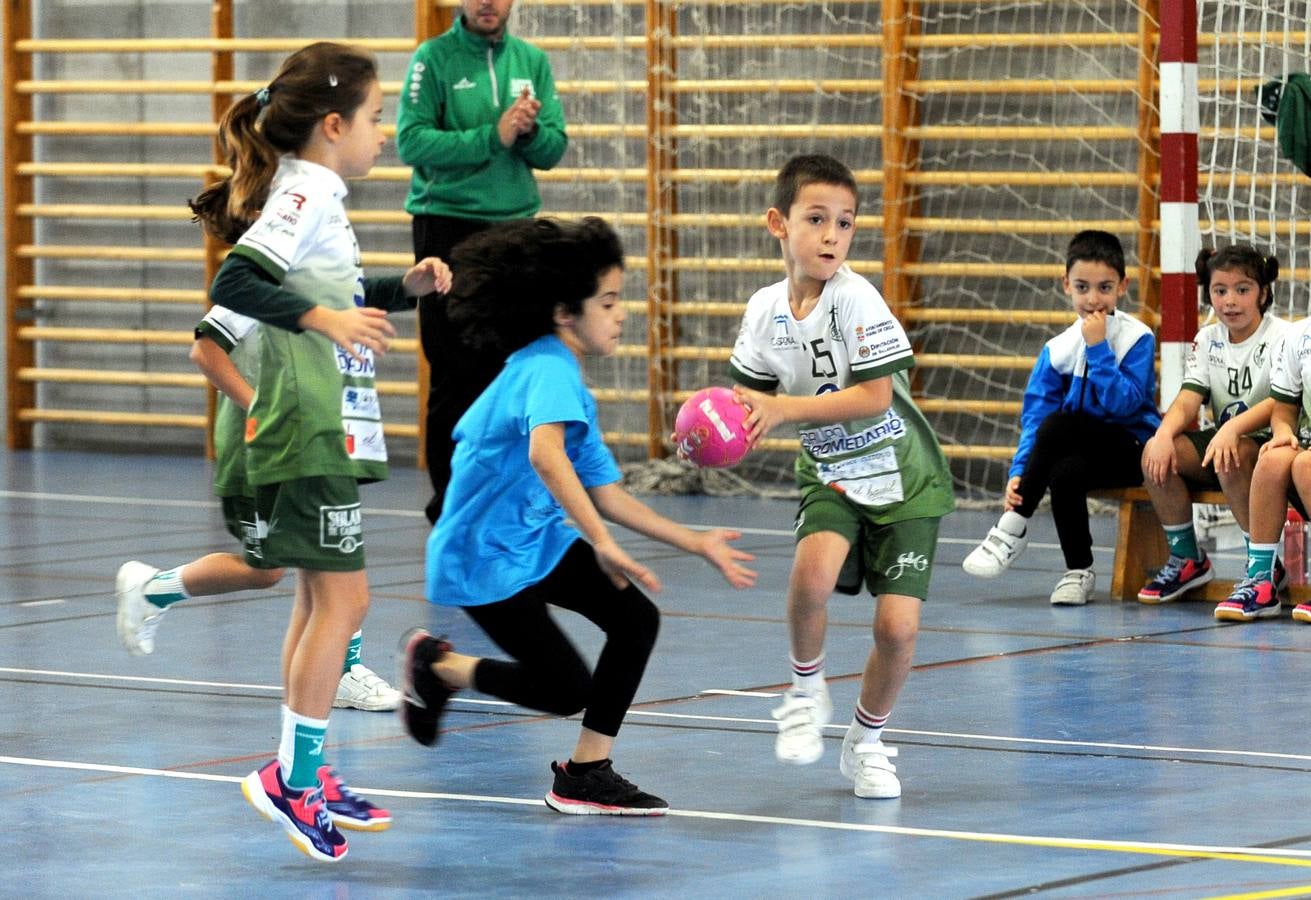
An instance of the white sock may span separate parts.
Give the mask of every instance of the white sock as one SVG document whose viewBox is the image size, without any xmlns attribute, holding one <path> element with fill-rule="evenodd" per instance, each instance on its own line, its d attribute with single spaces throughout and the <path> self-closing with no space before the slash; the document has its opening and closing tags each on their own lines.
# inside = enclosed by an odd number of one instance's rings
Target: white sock
<svg viewBox="0 0 1311 900">
<path fill-rule="evenodd" d="M 1009 534 L 1018 537 L 1023 536 L 1027 530 L 1028 519 L 1013 510 L 1008 510 L 1003 514 L 998 523 L 999 528 Z"/>
<path fill-rule="evenodd" d="M 853 745 L 876 742 L 880 740 L 882 731 L 891 713 L 878 716 L 871 714 L 858 702 L 848 730 L 845 743 Z"/>
<path fill-rule="evenodd" d="M 825 656 L 822 651 L 814 660 L 805 662 L 799 661 L 789 655 L 793 674 L 793 686 L 795 690 L 808 694 L 813 694 L 824 688 L 824 666 Z"/>
</svg>

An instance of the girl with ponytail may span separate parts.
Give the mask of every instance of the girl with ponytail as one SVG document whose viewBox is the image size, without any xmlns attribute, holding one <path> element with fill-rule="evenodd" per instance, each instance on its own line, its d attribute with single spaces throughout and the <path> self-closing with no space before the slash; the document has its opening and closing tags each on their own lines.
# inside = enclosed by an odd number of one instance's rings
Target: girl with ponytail
<svg viewBox="0 0 1311 900">
<path fill-rule="evenodd" d="M 364 278 L 359 248 L 344 207 L 348 179 L 366 176 L 382 150 L 382 97 L 373 57 L 357 48 L 321 41 L 290 55 L 268 86 L 234 103 L 220 123 L 219 138 L 233 173 L 189 204 L 207 233 L 236 244 L 210 286 L 213 303 L 261 322 L 259 374 L 245 423 L 247 476 L 255 494 L 245 559 L 254 568 L 295 567 L 298 577 L 295 600 L 283 646 L 284 704 L 278 757 L 242 780 L 243 795 L 261 814 L 279 823 L 300 850 L 316 860 L 335 861 L 346 855 L 347 843 L 338 828 L 379 831 L 390 825 L 390 814 L 353 793 L 324 758 L 328 718 L 350 640 L 359 630 L 369 604 L 358 484 L 387 478 L 387 457 L 374 374 L 374 356 L 384 353 L 394 332 L 386 311 L 413 309 L 418 296 L 450 289 L 450 272 L 441 260 L 427 258 L 398 277 Z"/>
</svg>

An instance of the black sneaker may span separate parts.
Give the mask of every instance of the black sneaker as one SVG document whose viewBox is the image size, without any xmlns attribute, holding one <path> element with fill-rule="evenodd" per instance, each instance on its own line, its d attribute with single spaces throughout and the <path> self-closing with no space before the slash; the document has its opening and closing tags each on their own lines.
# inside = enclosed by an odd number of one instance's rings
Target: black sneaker
<svg viewBox="0 0 1311 900">
<path fill-rule="evenodd" d="M 400 640 L 397 684 L 402 691 L 402 701 L 398 707 L 398 714 L 405 729 L 415 740 L 426 746 L 432 746 L 437 740 L 439 719 L 450 697 L 455 691 L 444 684 L 430 669 L 430 665 L 452 650 L 452 645 L 442 637 L 434 637 L 424 629 L 416 627 L 405 633 Z"/>
<path fill-rule="evenodd" d="M 664 800 L 642 791 L 615 771 L 610 760 L 606 760 L 600 765 L 579 776 L 569 775 L 566 763 L 551 762 L 551 768 L 555 775 L 553 789 L 545 798 L 547 805 L 562 813 L 574 815 L 660 816 L 668 812 L 668 805 Z"/>
</svg>

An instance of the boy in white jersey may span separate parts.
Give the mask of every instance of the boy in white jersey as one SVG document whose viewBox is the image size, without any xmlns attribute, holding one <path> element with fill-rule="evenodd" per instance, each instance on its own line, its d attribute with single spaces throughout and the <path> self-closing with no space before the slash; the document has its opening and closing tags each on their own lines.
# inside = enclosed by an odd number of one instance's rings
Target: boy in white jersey
<svg viewBox="0 0 1311 900">
<path fill-rule="evenodd" d="M 257 321 L 220 306 L 213 306 L 196 328 L 190 358 L 219 392 L 214 434 L 215 452 L 214 493 L 220 500 L 227 529 L 247 549 L 258 548 L 255 524 L 254 493 L 246 478 L 244 438 L 246 413 L 253 397 L 258 361 Z M 175 603 L 194 597 L 273 588 L 283 577 L 282 568 L 266 569 L 251 566 L 237 553 L 211 553 L 193 561 L 163 570 L 136 560 L 124 563 L 116 574 L 117 631 L 125 648 L 135 656 L 153 653 L 155 634 L 164 613 Z M 362 632 L 358 632 L 351 638 L 333 706 L 375 711 L 395 710 L 401 695 L 362 662 Z"/>
<path fill-rule="evenodd" d="M 900 797 L 901 786 L 880 735 L 911 667 L 922 602 L 926 597 L 940 518 L 954 508 L 951 478 L 937 439 L 910 397 L 907 374 L 915 362 L 907 336 L 875 288 L 845 265 L 855 226 L 858 195 L 854 177 L 845 165 L 825 155 L 793 157 L 778 174 L 775 206 L 766 212 L 767 229 L 780 244 L 788 278 L 757 292 L 749 302 L 729 366 L 737 396 L 748 408 L 749 441 L 757 442 L 779 423 L 796 422 L 802 444 L 795 471 L 802 497 L 795 525 L 797 547 L 787 595 L 793 683 L 773 716 L 780 722 L 775 754 L 784 762 L 809 765 L 823 754 L 822 730 L 833 711 L 823 671 L 827 605 L 849 554 L 864 568 L 866 586 L 878 599 L 874 623 L 874 648 L 866 660 L 859 701 L 841 748 L 840 768 L 862 798 Z"/>
<path fill-rule="evenodd" d="M 1249 489 L 1260 446 L 1270 437 L 1268 428 L 1273 401 L 1269 396 L 1271 361 L 1288 322 L 1266 314 L 1273 300 L 1271 287 L 1278 273 L 1277 262 L 1242 244 L 1200 252 L 1196 266 L 1202 302 L 1211 304 L 1218 320 L 1198 330 L 1187 363 L 1181 391 L 1171 404 L 1154 436 L 1143 445 L 1142 464 L 1144 483 L 1166 534 L 1170 554 L 1166 563 L 1138 593 L 1139 601 L 1151 604 L 1170 602 L 1215 577 L 1211 562 L 1197 542 L 1193 526 L 1190 487 L 1223 490 L 1246 540 L 1249 536 Z M 1205 401 L 1214 426 L 1203 430 L 1190 429 Z M 1216 617 L 1232 618 L 1225 603 Z"/>
</svg>

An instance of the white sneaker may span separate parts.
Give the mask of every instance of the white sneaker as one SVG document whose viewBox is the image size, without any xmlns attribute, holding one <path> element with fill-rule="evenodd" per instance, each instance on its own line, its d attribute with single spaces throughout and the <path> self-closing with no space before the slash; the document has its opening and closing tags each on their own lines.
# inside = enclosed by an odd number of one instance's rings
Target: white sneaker
<svg viewBox="0 0 1311 900">
<path fill-rule="evenodd" d="M 1024 535 L 1015 536 L 995 525 L 989 531 L 983 542 L 964 559 L 962 566 L 966 572 L 977 577 L 990 578 L 999 576 L 1018 558 L 1027 545 L 1029 539 L 1027 528 Z"/>
<path fill-rule="evenodd" d="M 160 570 L 138 561 L 129 561 L 121 566 L 116 575 L 117 629 L 122 645 L 133 655 L 147 655 L 153 652 L 155 632 L 166 609 L 156 606 L 148 601 L 143 592 L 144 587 Z"/>
<path fill-rule="evenodd" d="M 840 772 L 853 781 L 855 795 L 862 798 L 889 799 L 901 797 L 901 785 L 895 773 L 896 769 L 889 759 L 897 755 L 897 748 L 885 745 L 881 740 L 858 743 L 848 737 L 844 739 L 840 760 Z"/>
<path fill-rule="evenodd" d="M 1095 585 L 1095 573 L 1090 569 L 1071 569 L 1066 572 L 1058 582 L 1050 596 L 1050 602 L 1054 605 L 1084 605 L 1090 601 Z"/>
<path fill-rule="evenodd" d="M 336 708 L 353 708 L 369 711 L 390 711 L 398 708 L 402 696 L 399 691 L 392 687 L 381 677 L 364 665 L 356 663 L 341 676 L 333 704 Z"/>
<path fill-rule="evenodd" d="M 822 728 L 829 722 L 832 712 L 832 704 L 826 685 L 812 693 L 803 693 L 794 688 L 785 692 L 782 704 L 770 712 L 778 722 L 779 731 L 775 746 L 776 757 L 781 761 L 797 765 L 806 765 L 816 762 L 823 754 Z"/>
</svg>

